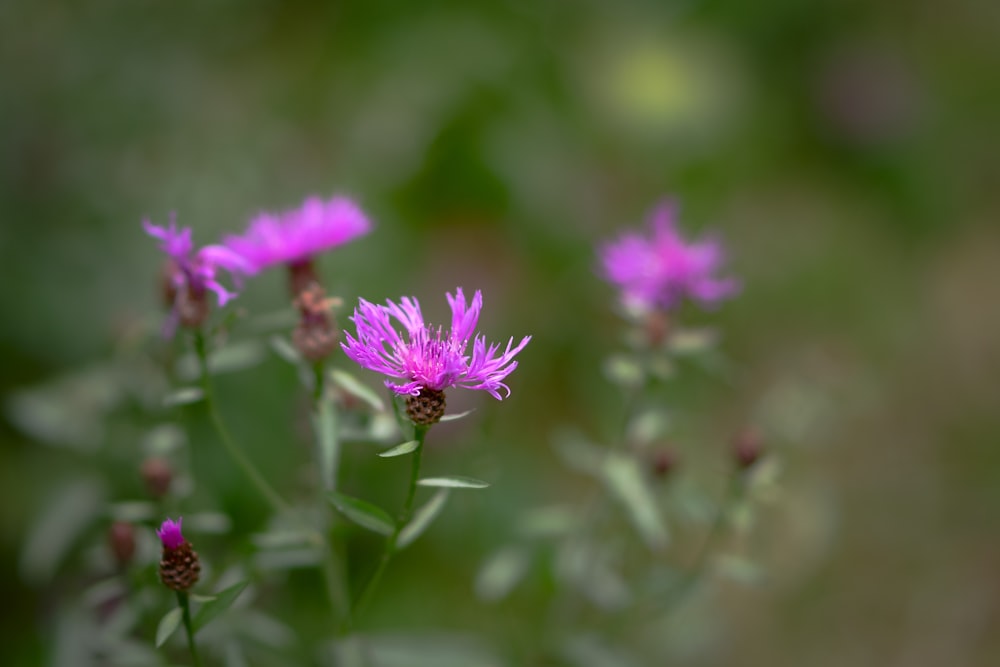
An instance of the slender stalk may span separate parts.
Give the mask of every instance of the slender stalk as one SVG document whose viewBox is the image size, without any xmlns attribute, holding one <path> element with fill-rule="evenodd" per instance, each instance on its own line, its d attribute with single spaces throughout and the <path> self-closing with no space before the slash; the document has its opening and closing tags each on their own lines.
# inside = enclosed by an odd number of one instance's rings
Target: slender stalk
<svg viewBox="0 0 1000 667">
<path fill-rule="evenodd" d="M 204 394 L 204 401 L 214 427 L 217 432 L 224 447 L 230 456 L 250 480 L 261 495 L 279 512 L 286 512 L 290 510 L 290 506 L 271 486 L 237 444 L 229 432 L 217 409 L 212 391 L 211 380 L 208 365 L 207 345 L 203 333 L 199 330 L 194 332 L 194 347 L 199 361 L 202 387 Z"/>
<path fill-rule="evenodd" d="M 638 605 L 639 616 L 647 617 L 653 614 L 667 611 L 687 594 L 708 572 L 709 557 L 715 544 L 725 531 L 727 524 L 727 517 L 734 503 L 739 499 L 743 489 L 743 481 L 742 471 L 737 470 L 731 475 L 717 512 L 700 548 L 686 573 L 679 582 L 658 599 L 650 600 L 644 605 Z"/>
<path fill-rule="evenodd" d="M 415 426 L 414 438 L 418 444 L 411 457 L 411 471 L 408 489 L 405 501 L 397 520 L 393 533 L 387 538 L 385 548 L 377 566 L 358 598 L 353 609 L 355 617 L 364 610 L 378 585 L 381 578 L 392 557 L 396 551 L 396 544 L 400 533 L 412 517 L 414 501 L 421 462 L 421 458 L 427 426 Z"/>
<path fill-rule="evenodd" d="M 186 632 L 189 649 L 192 657 L 194 667 L 201 667 L 202 664 L 196 647 L 195 638 L 195 633 L 191 617 L 189 599 L 188 593 L 184 591 L 177 591 L 177 597 L 179 605 L 182 610 L 182 617 Z"/>
<path fill-rule="evenodd" d="M 322 533 L 323 555 L 320 566 L 324 581 L 326 593 L 334 616 L 335 626 L 342 627 L 351 627 L 351 608 L 343 564 L 338 554 L 329 528 L 331 512 L 327 504 L 321 500 L 322 511 L 326 528 Z M 323 362 L 318 362 L 313 365 L 314 379 L 312 399 L 313 403 L 313 417 L 314 432 L 320 457 L 323 457 L 321 439 L 323 438 L 320 416 L 325 393 L 325 371 Z M 335 486 L 335 478 L 329 488 L 321 488 L 321 492 L 332 491 Z M 333 464 L 334 476 L 337 466 Z"/>
</svg>

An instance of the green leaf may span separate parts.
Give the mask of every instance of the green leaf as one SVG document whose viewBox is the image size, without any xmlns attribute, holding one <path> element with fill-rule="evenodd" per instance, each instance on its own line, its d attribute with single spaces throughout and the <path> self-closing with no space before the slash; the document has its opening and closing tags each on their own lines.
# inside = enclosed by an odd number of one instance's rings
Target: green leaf
<svg viewBox="0 0 1000 667">
<path fill-rule="evenodd" d="M 335 487 L 338 463 L 340 455 L 340 445 L 337 433 L 337 416 L 331 401 L 323 398 L 318 401 L 317 410 L 313 416 L 313 425 L 318 443 L 321 479 L 325 490 L 332 491 Z"/>
<path fill-rule="evenodd" d="M 326 495 L 330 502 L 343 514 L 352 521 L 365 528 L 386 536 L 392 534 L 395 529 L 395 523 L 385 511 L 375 505 L 363 500 L 355 498 L 340 493 L 332 492 Z"/>
<path fill-rule="evenodd" d="M 22 576 L 31 583 L 43 583 L 54 575 L 59 565 L 79 538 L 103 512 L 105 491 L 103 484 L 97 480 L 81 479 L 64 485 L 53 493 L 44 510 L 29 523 L 30 531 L 24 540 L 20 556 L 20 567 Z"/>
<path fill-rule="evenodd" d="M 108 508 L 108 514 L 113 520 L 134 523 L 151 520 L 157 516 L 158 509 L 155 503 L 143 501 L 125 501 L 111 504 Z"/>
<path fill-rule="evenodd" d="M 196 632 L 227 610 L 236 600 L 243 591 L 248 585 L 250 581 L 243 581 L 232 585 L 221 591 L 215 594 L 215 599 L 202 605 L 199 609 L 192 622 L 195 633 Z"/>
<path fill-rule="evenodd" d="M 176 390 L 168 394 L 163 400 L 164 407 L 172 407 L 190 404 L 200 401 L 204 398 L 204 391 L 199 387 L 185 387 Z"/>
<path fill-rule="evenodd" d="M 476 576 L 475 585 L 476 595 L 481 599 L 487 601 L 497 601 L 507 596 L 510 592 L 524 577 L 527 573 L 531 564 L 530 552 L 526 548 L 519 546 L 510 546 L 502 549 L 492 555 L 483 565 Z"/>
<path fill-rule="evenodd" d="M 439 422 L 446 422 L 458 420 L 463 418 L 475 411 L 471 409 L 460 413 L 445 415 L 440 418 Z"/>
<path fill-rule="evenodd" d="M 410 521 L 400 532 L 397 538 L 396 545 L 399 549 L 406 547 L 420 536 L 430 525 L 440 513 L 446 503 L 450 490 L 446 488 L 442 488 L 432 496 L 430 500 L 416 511 Z"/>
<path fill-rule="evenodd" d="M 647 482 L 634 458 L 617 453 L 607 455 L 603 468 L 604 478 L 609 490 L 621 503 L 625 508 L 636 529 L 649 548 L 658 551 L 666 547 L 669 540 L 667 529 L 654 495 L 649 488 Z"/>
<path fill-rule="evenodd" d="M 429 487 L 456 488 L 464 488 L 477 489 L 486 488 L 490 486 L 488 482 L 465 476 L 446 476 L 442 477 L 425 478 L 418 481 L 418 485 Z"/>
<path fill-rule="evenodd" d="M 378 453 L 378 456 L 385 458 L 400 456 L 413 452 L 419 447 L 420 443 L 416 440 L 409 440 L 382 452 Z"/>
<path fill-rule="evenodd" d="M 324 556 L 320 549 L 312 547 L 302 547 L 289 549 L 260 551 L 254 557 L 254 563 L 256 568 L 263 571 L 270 570 L 286 570 L 316 567 L 322 563 Z"/>
<path fill-rule="evenodd" d="M 179 607 L 175 607 L 165 614 L 160 621 L 157 628 L 155 642 L 155 646 L 158 648 L 163 645 L 166 641 L 176 630 L 181 625 L 183 610 Z"/>
<path fill-rule="evenodd" d="M 213 534 L 226 534 L 231 528 L 232 522 L 227 514 L 219 512 L 201 512 L 192 514 L 186 515 L 184 519 L 184 526 L 185 530 L 190 529 L 191 532 Z"/>
<path fill-rule="evenodd" d="M 619 354 L 609 357 L 604 364 L 604 371 L 609 380 L 615 384 L 622 387 L 633 388 L 640 386 L 644 379 L 643 365 L 638 360 L 631 356 Z"/>
<path fill-rule="evenodd" d="M 670 335 L 669 344 L 670 351 L 677 355 L 688 355 L 701 353 L 709 350 L 718 342 L 718 333 L 714 330 L 706 328 L 697 329 L 691 328 L 677 330 Z"/>
<path fill-rule="evenodd" d="M 374 410 L 380 412 L 385 411 L 385 404 L 378 394 L 349 373 L 340 369 L 332 369 L 329 375 L 334 384 L 349 394 L 361 400 Z"/>
<path fill-rule="evenodd" d="M 274 335 L 268 340 L 272 349 L 277 355 L 290 364 L 298 366 L 302 361 L 302 357 L 292 344 L 285 337 L 278 335 Z"/>
</svg>

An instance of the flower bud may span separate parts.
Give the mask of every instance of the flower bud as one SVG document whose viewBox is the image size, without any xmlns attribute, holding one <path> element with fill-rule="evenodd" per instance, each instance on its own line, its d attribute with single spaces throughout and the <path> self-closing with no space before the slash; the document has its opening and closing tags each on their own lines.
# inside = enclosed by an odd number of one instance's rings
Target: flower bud
<svg viewBox="0 0 1000 667">
<path fill-rule="evenodd" d="M 318 282 L 310 282 L 296 298 L 294 303 L 301 313 L 300 321 L 293 333 L 292 340 L 297 350 L 309 361 L 316 362 L 323 360 L 333 352 L 337 344 L 338 333 L 330 309 L 335 300 L 327 298 L 324 290 Z"/>
<path fill-rule="evenodd" d="M 123 568 L 127 566 L 131 561 L 135 553 L 136 547 L 134 526 L 130 523 L 122 521 L 116 521 L 111 524 L 108 533 L 108 540 L 111 551 L 118 565 Z"/>
<path fill-rule="evenodd" d="M 654 452 L 650 459 L 650 467 L 655 477 L 659 479 L 666 479 L 676 467 L 678 462 L 677 456 L 673 450 L 669 448 L 663 447 Z"/>
<path fill-rule="evenodd" d="M 167 587 L 177 591 L 186 591 L 198 581 L 200 573 L 200 564 L 198 555 L 184 538 L 181 532 L 181 517 L 175 522 L 168 518 L 162 524 L 156 533 L 160 538 L 163 547 L 159 570 L 161 580 Z"/>
<path fill-rule="evenodd" d="M 740 431 L 735 437 L 733 441 L 733 453 L 735 461 L 739 469 L 743 470 L 747 470 L 757 462 L 762 454 L 763 446 L 761 437 L 758 431 L 750 426 Z"/>
<path fill-rule="evenodd" d="M 169 462 L 165 459 L 157 457 L 153 457 L 145 460 L 142 464 L 140 471 L 143 480 L 150 496 L 159 499 L 166 495 L 169 491 L 173 476 L 172 468 Z"/>
</svg>

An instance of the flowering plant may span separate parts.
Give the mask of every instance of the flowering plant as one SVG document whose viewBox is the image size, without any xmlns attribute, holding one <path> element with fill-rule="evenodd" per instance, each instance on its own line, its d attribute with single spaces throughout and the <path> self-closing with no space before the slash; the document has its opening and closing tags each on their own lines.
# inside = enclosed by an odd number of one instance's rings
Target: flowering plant
<svg viewBox="0 0 1000 667">
<path fill-rule="evenodd" d="M 450 322 L 426 322 L 417 296 L 385 301 L 383 305 L 359 297 L 343 331 L 333 317 L 341 299 L 329 296 L 316 267 L 320 254 L 349 242 L 371 230 L 369 218 L 351 199 L 308 197 L 300 208 L 256 216 L 243 234 L 194 250 L 191 230 L 142 222 L 167 256 L 167 321 L 170 328 L 183 324 L 187 336 L 159 343 L 141 368 L 163 364 L 155 374 L 154 397 L 140 405 L 146 422 L 143 446 L 131 453 L 147 496 L 137 501 L 132 484 L 101 490 L 92 522 L 111 516 L 104 574 L 114 609 L 128 609 L 116 632 L 95 633 L 101 654 L 117 664 L 127 641 L 146 649 L 136 664 L 292 664 L 299 645 L 328 665 L 386 667 L 393 643 L 378 631 L 417 570 L 404 568 L 402 552 L 426 534 L 427 542 L 448 538 L 433 526 L 452 520 L 451 495 L 490 487 L 504 472 L 479 465 L 487 479 L 426 468 L 476 466 L 437 444 L 454 428 L 471 440 L 477 424 L 437 427 L 467 416 L 448 412 L 445 392 L 465 388 L 467 401 L 489 394 L 489 412 L 501 411 L 514 422 L 522 405 L 511 399 L 521 358 L 529 365 L 543 363 L 524 354 L 532 335 L 493 342 L 479 328 L 484 304 L 483 290 L 473 290 L 471 300 L 461 286 L 446 294 Z M 662 204 L 652 216 L 649 236 L 634 231 L 597 246 L 601 275 L 617 290 L 627 312 L 642 315 L 628 324 L 625 349 L 610 355 L 603 367 L 624 413 L 610 418 L 621 427 L 603 435 L 588 434 L 582 426 L 548 437 L 525 428 L 527 445 L 550 440 L 569 477 L 584 475 L 589 496 L 529 508 L 488 526 L 494 553 L 480 553 L 478 567 L 453 568 L 483 604 L 499 604 L 523 590 L 533 615 L 523 621 L 534 629 L 524 654 L 506 653 L 497 635 L 485 659 L 460 652 L 455 664 L 588 664 L 586 655 L 649 654 L 658 664 L 668 657 L 653 640 L 659 625 L 712 577 L 713 557 L 729 546 L 738 509 L 745 517 L 774 478 L 760 436 L 748 429 L 737 436 L 722 468 L 727 471 L 706 489 L 698 517 L 673 497 L 689 464 L 672 440 L 669 386 L 683 357 L 712 354 L 718 337 L 705 329 L 690 328 L 677 311 L 683 301 L 714 308 L 739 290 L 737 280 L 722 276 L 724 248 L 717 237 L 687 242 L 676 228 L 672 204 Z M 293 484 L 251 441 L 265 417 L 252 411 L 235 411 L 240 391 L 221 375 L 252 373 L 271 349 L 292 366 L 302 388 L 304 427 L 287 431 L 309 441 L 310 449 L 281 448 L 281 458 L 297 460 L 301 469 Z M 283 265 L 290 272 L 291 310 L 287 306 L 262 327 L 230 304 L 238 297 L 220 281 L 221 269 L 240 279 Z M 231 462 L 248 496 L 227 511 L 223 493 Z M 446 664 L 448 653 L 405 652 L 414 664 Z M 356 366 L 381 376 L 381 388 L 347 370 Z M 210 326 L 208 292 L 226 316 Z M 669 312 L 672 322 L 651 336 L 650 322 Z M 289 608 L 304 607 L 309 620 L 282 620 Z M 515 386 L 515 398 L 532 396 L 531 385 Z M 394 497 L 378 490 L 389 484 L 401 491 Z M 294 579 L 309 579 L 305 591 L 296 591 Z M 487 439 L 489 416 L 482 420 L 480 438 Z"/>
</svg>

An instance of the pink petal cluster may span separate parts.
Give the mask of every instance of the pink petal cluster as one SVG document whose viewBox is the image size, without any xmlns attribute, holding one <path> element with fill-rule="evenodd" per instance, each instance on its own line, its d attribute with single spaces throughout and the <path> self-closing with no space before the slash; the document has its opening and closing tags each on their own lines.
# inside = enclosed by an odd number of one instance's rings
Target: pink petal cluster
<svg viewBox="0 0 1000 667">
<path fill-rule="evenodd" d="M 220 306 L 224 305 L 237 294 L 228 290 L 217 280 L 217 269 L 222 268 L 231 272 L 246 271 L 248 264 L 241 256 L 224 247 L 216 245 L 206 246 L 194 253 L 191 228 L 178 229 L 172 215 L 169 227 L 156 226 L 148 220 L 143 220 L 142 224 L 147 234 L 159 240 L 161 250 L 169 256 L 173 263 L 170 279 L 178 295 L 189 291 L 200 294 L 207 290 L 213 291 L 216 295 Z"/>
<path fill-rule="evenodd" d="M 341 344 L 348 357 L 363 367 L 405 381 L 399 384 L 386 380 L 385 385 L 398 394 L 417 396 L 422 388 L 440 391 L 453 386 L 486 391 L 498 400 L 502 400 L 501 390 L 509 397 L 510 389 L 503 381 L 518 365 L 514 358 L 532 338 L 526 335 L 515 347 L 513 337 L 502 350 L 499 344 L 487 344 L 484 336 L 474 334 L 482 306 L 482 294 L 478 289 L 469 305 L 459 287 L 454 295 L 446 295 L 453 315 L 450 331 L 425 325 L 417 299 L 403 297 L 398 305 L 389 300 L 384 307 L 361 299 L 351 319 L 356 324 L 357 338 L 345 331 L 345 343 Z M 402 335 L 393 325 L 390 318 L 395 318 L 405 331 Z M 471 341 L 471 355 L 467 351 Z"/>
<path fill-rule="evenodd" d="M 275 214 L 263 212 L 254 217 L 245 233 L 239 236 L 231 235 L 224 239 L 225 246 L 243 258 L 246 263 L 246 273 L 253 275 L 271 266 L 279 264 L 295 264 L 307 262 L 314 256 L 329 249 L 343 244 L 368 232 L 371 227 L 370 222 L 358 206 L 349 198 L 337 196 L 327 200 L 309 196 L 299 208 Z"/>
<path fill-rule="evenodd" d="M 185 541 L 181 531 L 182 518 L 179 517 L 176 522 L 168 518 L 162 523 L 160 528 L 156 531 L 164 548 L 169 549 L 175 549 L 181 546 Z"/>
<path fill-rule="evenodd" d="M 739 283 L 734 279 L 716 277 L 725 259 L 722 245 L 717 239 L 709 238 L 689 243 L 682 238 L 675 227 L 675 204 L 666 202 L 656 208 L 650 220 L 651 235 L 647 237 L 637 233 L 625 233 L 618 240 L 602 246 L 600 253 L 604 278 L 620 288 L 622 301 L 626 308 L 642 311 L 673 308 L 686 298 L 709 307 L 739 292 Z"/>
</svg>

